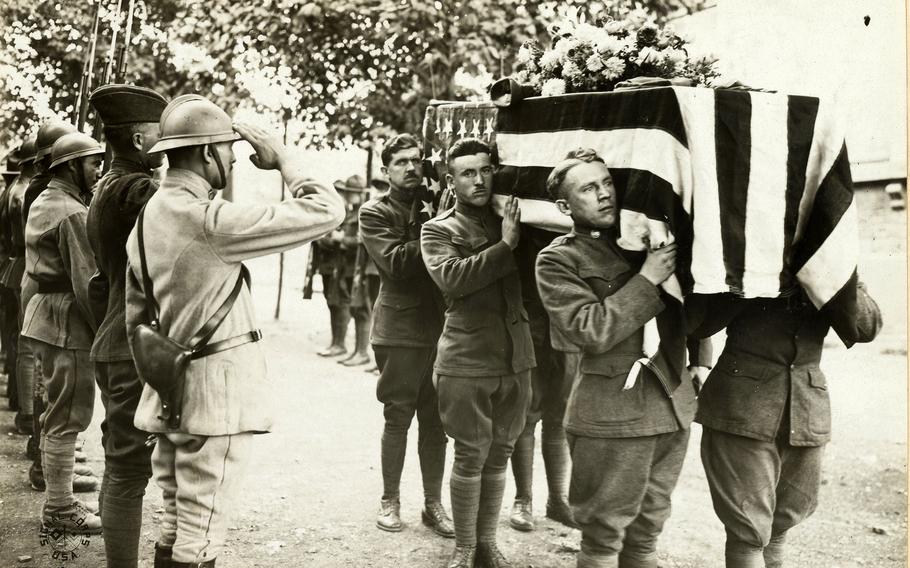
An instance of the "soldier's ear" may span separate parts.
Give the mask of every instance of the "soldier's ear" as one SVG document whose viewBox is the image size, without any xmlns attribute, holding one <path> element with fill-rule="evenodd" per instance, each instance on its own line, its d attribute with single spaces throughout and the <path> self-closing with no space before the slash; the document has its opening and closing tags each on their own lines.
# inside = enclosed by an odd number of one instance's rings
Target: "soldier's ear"
<svg viewBox="0 0 910 568">
<path fill-rule="evenodd" d="M 564 199 L 557 199 L 555 203 L 560 212 L 565 215 L 571 216 L 572 212 L 569 203 Z"/>
<path fill-rule="evenodd" d="M 384 175 L 382 176 L 388 178 L 388 170 L 387 166 L 383 165 L 381 166 L 380 167 L 380 172 Z"/>
<path fill-rule="evenodd" d="M 135 150 L 140 151 L 140 153 L 143 149 L 144 139 L 144 133 L 137 131 L 132 133 L 131 138 L 131 142 Z"/>
<path fill-rule="evenodd" d="M 446 187 L 451 188 L 453 188 L 454 182 L 454 178 L 452 174 L 450 173 L 446 173 L 445 175 Z"/>
</svg>

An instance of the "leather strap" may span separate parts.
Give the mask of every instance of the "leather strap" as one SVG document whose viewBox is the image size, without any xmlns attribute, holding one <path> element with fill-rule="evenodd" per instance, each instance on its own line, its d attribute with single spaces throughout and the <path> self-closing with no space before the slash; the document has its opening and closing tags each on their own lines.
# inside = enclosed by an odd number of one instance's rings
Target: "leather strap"
<svg viewBox="0 0 910 568">
<path fill-rule="evenodd" d="M 246 343 L 261 340 L 261 334 L 259 330 L 217 342 L 207 347 L 208 342 L 226 317 L 239 294 L 244 282 L 250 287 L 250 275 L 246 266 L 241 264 L 240 274 L 234 287 L 229 295 L 218 309 L 189 341 L 189 348 L 193 353 L 192 359 L 196 359 Z M 143 230 L 144 206 L 138 217 L 137 228 L 137 234 L 140 256 L 140 263 L 147 306 L 153 328 L 158 329 L 160 325 L 159 316 L 160 308 L 154 297 L 152 281 L 148 272 L 147 262 L 145 252 Z M 229 341 L 237 343 L 229 346 Z M 206 353 L 197 356 L 196 353 Z"/>
</svg>

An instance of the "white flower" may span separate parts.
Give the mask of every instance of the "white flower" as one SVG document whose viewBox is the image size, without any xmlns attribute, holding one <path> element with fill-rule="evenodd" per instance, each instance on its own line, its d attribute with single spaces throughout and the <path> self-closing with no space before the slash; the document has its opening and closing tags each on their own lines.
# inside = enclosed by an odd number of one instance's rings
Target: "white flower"
<svg viewBox="0 0 910 568">
<path fill-rule="evenodd" d="M 605 34 L 604 36 L 594 43 L 595 49 L 599 54 L 610 55 L 619 52 L 626 44 L 618 38 L 614 36 Z"/>
<path fill-rule="evenodd" d="M 565 37 L 557 41 L 553 49 L 561 57 L 567 54 L 569 51 L 577 46 L 579 42 L 575 39 L 571 37 Z"/>
<path fill-rule="evenodd" d="M 541 93 L 544 96 L 553 96 L 565 94 L 566 90 L 566 85 L 563 79 L 554 78 L 546 80 L 542 86 Z"/>
<path fill-rule="evenodd" d="M 516 58 L 516 63 L 520 65 L 526 65 L 532 61 L 533 57 L 532 51 L 526 46 L 522 45 L 519 49 Z"/>
<path fill-rule="evenodd" d="M 517 83 L 522 84 L 529 84 L 530 76 L 527 70 L 521 70 L 514 74 L 513 78 Z"/>
<path fill-rule="evenodd" d="M 624 61 L 617 57 L 609 57 L 604 63 L 603 76 L 608 80 L 616 79 L 622 75 L 625 71 L 626 65 Z"/>
<path fill-rule="evenodd" d="M 669 61 L 677 65 L 684 63 L 687 59 L 687 55 L 685 51 L 678 49 L 670 48 L 662 51 L 663 56 Z"/>
<path fill-rule="evenodd" d="M 659 52 L 654 49 L 650 47 L 643 47 L 639 53 L 636 59 L 636 64 L 641 65 L 648 63 L 656 63 L 660 58 Z"/>
<path fill-rule="evenodd" d="M 564 63 L 562 71 L 562 76 L 571 81 L 575 81 L 582 75 L 582 71 L 577 64 L 573 61 L 569 60 Z"/>
<path fill-rule="evenodd" d="M 597 54 L 593 54 L 586 60 L 586 68 L 590 71 L 595 73 L 601 70 L 604 66 L 602 58 Z"/>
<path fill-rule="evenodd" d="M 561 54 L 552 50 L 544 52 L 540 59 L 539 64 L 542 70 L 547 71 L 553 71 L 561 62 Z"/>
</svg>

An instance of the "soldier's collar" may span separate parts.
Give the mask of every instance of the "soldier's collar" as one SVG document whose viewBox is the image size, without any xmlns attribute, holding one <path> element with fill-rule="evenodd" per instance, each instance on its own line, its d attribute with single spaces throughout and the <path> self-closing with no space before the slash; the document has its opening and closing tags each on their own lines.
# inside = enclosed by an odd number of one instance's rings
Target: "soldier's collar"
<svg viewBox="0 0 910 568">
<path fill-rule="evenodd" d="M 422 188 L 418 187 L 411 190 L 403 189 L 396 187 L 391 187 L 388 194 L 394 199 L 408 204 L 412 203 L 420 192 Z"/>
<path fill-rule="evenodd" d="M 122 156 L 114 155 L 111 162 L 111 166 L 110 170 L 125 173 L 136 173 L 140 172 L 145 173 L 151 171 L 138 160 Z"/>
<path fill-rule="evenodd" d="M 168 168 L 162 182 L 162 188 L 171 187 L 180 187 L 189 190 L 195 197 L 209 199 L 213 190 L 210 183 L 197 173 L 189 170 L 177 168 Z"/>
<path fill-rule="evenodd" d="M 487 219 L 493 215 L 491 202 L 481 207 L 477 207 L 469 205 L 456 201 L 455 208 L 456 211 L 469 217 L 480 220 Z"/>
<path fill-rule="evenodd" d="M 619 236 L 614 228 L 594 228 L 576 224 L 573 226 L 572 233 L 578 235 L 584 236 L 609 242 L 615 242 Z"/>
<path fill-rule="evenodd" d="M 48 184 L 47 189 L 57 189 L 69 195 L 83 203 L 87 202 L 80 188 L 74 184 L 59 177 L 54 176 Z"/>
</svg>

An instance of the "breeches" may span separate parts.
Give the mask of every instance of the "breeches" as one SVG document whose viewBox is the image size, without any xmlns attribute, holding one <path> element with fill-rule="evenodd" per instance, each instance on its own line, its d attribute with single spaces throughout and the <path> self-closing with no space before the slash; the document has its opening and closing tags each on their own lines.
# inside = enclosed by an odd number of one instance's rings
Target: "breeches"
<svg viewBox="0 0 910 568">
<path fill-rule="evenodd" d="M 432 372 L 436 351 L 434 347 L 396 347 L 375 345 L 374 350 L 377 365 L 380 371 L 376 392 L 377 399 L 384 404 L 385 431 L 407 432 L 416 412 L 421 432 L 432 433 L 432 441 L 446 443 L 445 437 L 439 415 L 437 395 L 432 383 Z"/>
<path fill-rule="evenodd" d="M 36 340 L 31 340 L 36 362 L 40 367 L 48 401 L 47 407 L 41 418 L 44 435 L 64 435 L 82 432 L 88 428 L 92 418 L 94 401 L 94 390 L 93 367 L 87 350 L 79 350 L 65 349 Z"/>
<path fill-rule="evenodd" d="M 151 448 L 145 445 L 149 434 L 136 428 L 133 423 L 136 410 L 142 391 L 142 386 L 132 361 L 119 361 L 115 362 L 95 362 L 96 379 L 106 413 L 102 426 L 102 442 L 105 452 L 106 470 L 115 470 L 122 476 L 133 476 L 147 480 L 151 474 Z"/>
<path fill-rule="evenodd" d="M 452 471 L 464 477 L 476 476 L 483 472 L 496 473 L 505 469 L 516 440 L 524 428 L 531 396 L 530 389 L 530 370 L 519 373 L 494 377 L 459 377 L 443 375 L 438 376 L 439 410 L 445 432 L 454 439 L 455 459 Z"/>
<path fill-rule="evenodd" d="M 724 525 L 729 538 L 760 549 L 767 546 L 773 534 L 781 534 L 800 523 L 814 512 L 817 505 L 823 447 L 795 447 L 782 440 L 768 442 L 731 434 L 704 427 L 701 445 L 701 454 L 715 512 Z"/>
<path fill-rule="evenodd" d="M 253 434 L 249 433 L 208 437 L 177 433 L 159 435 L 152 457 L 152 463 L 156 481 L 163 493 L 164 513 L 161 518 L 159 543 L 164 547 L 173 546 L 173 561 L 188 563 L 208 561 L 217 557 L 223 545 L 232 506 L 239 499 L 242 486 L 241 482 L 251 454 Z"/>
<path fill-rule="evenodd" d="M 623 551 L 642 554 L 654 552 L 659 534 L 671 511 L 671 495 L 679 476 L 686 452 L 689 429 L 645 437 L 623 438 L 598 438 L 567 435 L 572 459 L 572 470 L 569 498 L 575 521 L 580 525 L 582 533 L 581 551 L 591 555 L 613 555 Z"/>
</svg>

